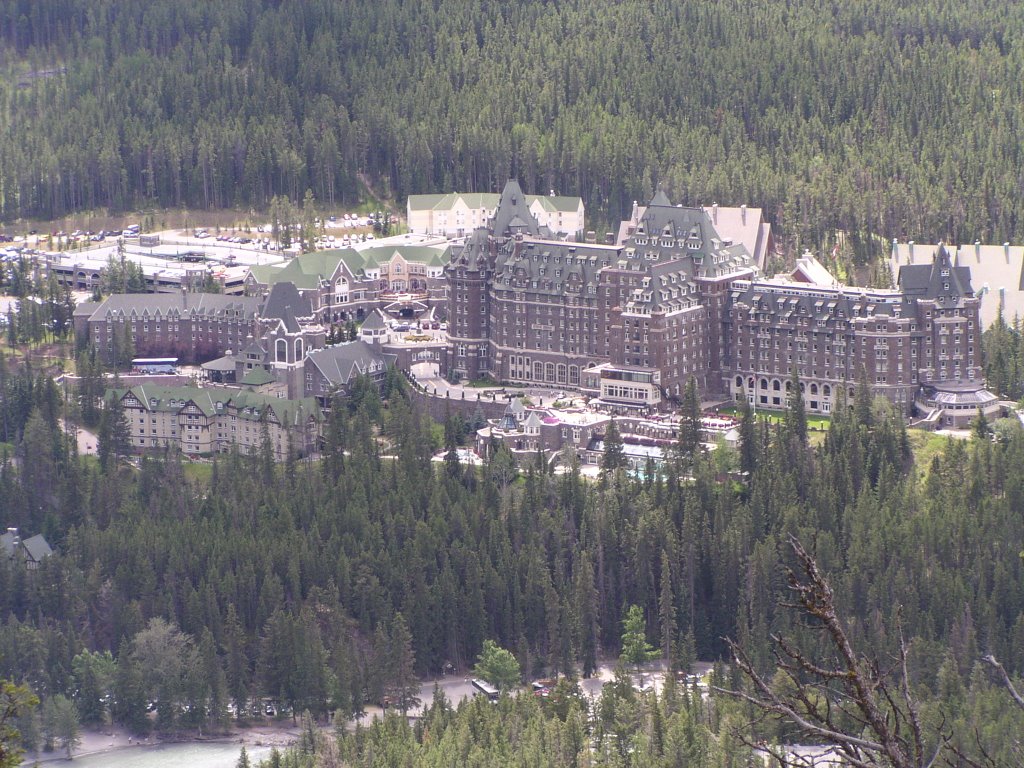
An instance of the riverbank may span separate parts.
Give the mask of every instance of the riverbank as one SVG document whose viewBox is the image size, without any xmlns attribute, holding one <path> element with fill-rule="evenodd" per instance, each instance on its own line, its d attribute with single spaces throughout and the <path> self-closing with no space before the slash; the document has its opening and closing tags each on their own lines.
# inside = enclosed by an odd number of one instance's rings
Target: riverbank
<svg viewBox="0 0 1024 768">
<path fill-rule="evenodd" d="M 124 728 L 104 729 L 100 731 L 82 730 L 80 745 L 72 752 L 75 759 L 112 753 L 179 744 L 212 744 L 237 746 L 239 750 L 244 745 L 248 749 L 252 747 L 286 747 L 298 741 L 299 728 L 286 721 L 279 724 L 263 724 L 245 728 L 236 728 L 224 735 L 207 736 L 196 733 L 186 733 L 164 737 L 152 735 L 143 739 L 130 735 Z M 51 752 L 27 753 L 23 765 L 46 764 L 58 761 L 66 761 L 66 751 L 57 749 Z"/>
</svg>

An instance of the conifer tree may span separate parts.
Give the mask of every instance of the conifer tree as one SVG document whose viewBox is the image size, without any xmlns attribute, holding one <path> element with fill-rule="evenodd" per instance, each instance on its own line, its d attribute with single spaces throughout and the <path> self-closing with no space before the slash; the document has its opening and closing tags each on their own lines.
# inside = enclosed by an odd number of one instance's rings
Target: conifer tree
<svg viewBox="0 0 1024 768">
<path fill-rule="evenodd" d="M 623 620 L 622 647 L 620 658 L 623 663 L 634 665 L 639 674 L 642 670 L 642 665 L 656 658 L 659 653 L 647 642 L 645 622 L 642 609 L 634 604 L 629 607 Z"/>
<path fill-rule="evenodd" d="M 672 585 L 672 579 L 669 556 L 667 550 L 662 550 L 660 569 L 661 573 L 661 580 L 659 598 L 659 616 L 661 627 L 661 651 L 671 671 L 675 660 L 674 646 L 677 632 L 675 600 Z"/>
<path fill-rule="evenodd" d="M 699 394 L 695 377 L 691 376 L 687 382 L 682 401 L 680 416 L 680 423 L 678 441 L 678 451 L 680 456 L 684 461 L 691 462 L 695 456 L 701 449 L 701 408 Z"/>
<path fill-rule="evenodd" d="M 415 673 L 415 655 L 413 647 L 413 639 L 406 621 L 401 612 L 397 612 L 392 622 L 390 636 L 390 664 L 392 687 L 395 703 L 404 715 L 412 708 L 419 706 L 419 685 Z"/>
<path fill-rule="evenodd" d="M 807 442 L 807 423 L 804 400 L 799 375 L 796 367 L 794 366 L 791 378 L 791 388 L 786 415 L 786 426 L 789 433 L 795 441 L 797 446 L 805 446 Z"/>
<path fill-rule="evenodd" d="M 616 421 L 613 417 L 609 422 L 604 439 L 604 450 L 601 462 L 601 471 L 603 477 L 625 467 L 627 464 L 623 444 Z"/>
</svg>

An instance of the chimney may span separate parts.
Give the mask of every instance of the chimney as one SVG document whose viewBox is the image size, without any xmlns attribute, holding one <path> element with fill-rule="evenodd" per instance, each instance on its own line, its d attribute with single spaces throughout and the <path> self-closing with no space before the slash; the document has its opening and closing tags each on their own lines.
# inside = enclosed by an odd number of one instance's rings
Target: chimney
<svg viewBox="0 0 1024 768">
<path fill-rule="evenodd" d="M 981 245 L 980 240 L 976 240 L 974 243 L 976 259 L 980 264 L 980 251 Z"/>
<path fill-rule="evenodd" d="M 1004 252 L 1004 256 L 1008 264 L 1009 263 L 1010 257 L 1010 246 L 1009 242 L 1003 242 Z"/>
<path fill-rule="evenodd" d="M 638 203 L 635 199 L 632 205 L 631 222 L 637 222 L 639 219 L 639 212 Z"/>
<path fill-rule="evenodd" d="M 712 206 L 712 214 L 713 224 L 717 224 L 718 207 L 718 203 L 716 201 Z"/>
<path fill-rule="evenodd" d="M 910 263 L 914 263 L 914 241 L 910 240 L 908 243 L 909 259 Z"/>
<path fill-rule="evenodd" d="M 8 527 L 6 532 L 12 536 L 12 546 L 17 547 L 20 543 L 19 529 L 16 527 Z"/>
<path fill-rule="evenodd" d="M 741 208 L 741 222 L 744 226 L 746 223 L 747 205 L 742 203 Z"/>
</svg>

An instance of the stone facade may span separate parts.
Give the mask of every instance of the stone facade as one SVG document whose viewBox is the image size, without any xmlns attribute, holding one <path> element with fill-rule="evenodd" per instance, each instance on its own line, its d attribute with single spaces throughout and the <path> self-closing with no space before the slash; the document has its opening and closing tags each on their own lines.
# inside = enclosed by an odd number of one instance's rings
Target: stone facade
<svg viewBox="0 0 1024 768">
<path fill-rule="evenodd" d="M 177 357 L 183 362 L 199 362 L 221 355 L 228 349 L 239 349 L 249 337 L 260 334 L 259 315 L 263 302 L 256 298 L 185 292 L 177 294 L 114 294 L 102 302 L 79 305 L 74 314 L 75 332 L 79 339 L 86 338 L 104 358 L 110 359 L 118 347 L 130 336 L 135 357 L 161 356 Z"/>
<path fill-rule="evenodd" d="M 876 290 L 801 284 L 786 280 L 741 281 L 735 284 L 723 333 L 732 346 L 730 392 L 736 400 L 746 397 L 754 407 L 785 408 L 793 370 L 799 374 L 807 408 L 815 413 L 830 413 L 845 393 L 851 400 L 857 382 L 863 375 L 875 393 L 886 397 L 907 414 L 921 385 L 936 382 L 980 382 L 982 377 L 979 301 L 973 294 L 968 268 L 953 266 L 949 253 L 939 245 L 931 263 L 901 267 L 897 290 Z"/>
<path fill-rule="evenodd" d="M 805 255 L 792 277 L 763 279 L 748 248 L 719 232 L 714 221 L 728 218 L 718 209 L 675 206 L 661 192 L 619 231 L 625 233 L 619 246 L 558 240 L 531 215 L 523 190 L 513 181 L 506 186 L 487 227 L 477 229 L 454 251 L 447 269 L 449 342 L 442 358 L 442 370 L 451 376 L 587 389 L 589 378 L 605 393 L 605 385 L 586 372 L 612 364 L 628 379 L 659 385 L 661 398 L 650 398 L 652 405 L 672 406 L 693 376 L 704 395 L 747 399 L 757 407 L 783 408 L 792 372 L 799 374 L 809 410 L 827 414 L 861 376 L 905 413 L 910 413 L 919 387 L 927 383 L 981 381 L 979 301 L 972 288 L 970 269 L 956 264 L 944 247 L 938 245 L 928 263 L 901 265 L 896 290 L 840 287 L 813 258 Z M 771 232 L 751 220 L 751 237 L 764 258 Z M 621 405 L 642 404 L 634 386 L 623 396 Z M 741 207 L 738 220 L 746 225 L 746 209 Z"/>
<path fill-rule="evenodd" d="M 580 387 L 582 371 L 606 362 L 658 371 L 664 394 L 677 398 L 692 375 L 704 390 L 720 387 L 724 350 L 717 331 L 732 282 L 756 275 L 751 259 L 744 246 L 731 244 L 719 236 L 705 210 L 674 206 L 659 192 L 621 246 L 555 240 L 530 216 L 523 193 L 515 182 L 508 183 L 489 230 L 478 229 L 454 255 L 447 272 L 449 283 L 449 350 L 445 361 L 448 372 L 473 379 L 487 374 L 500 380 Z"/>
</svg>

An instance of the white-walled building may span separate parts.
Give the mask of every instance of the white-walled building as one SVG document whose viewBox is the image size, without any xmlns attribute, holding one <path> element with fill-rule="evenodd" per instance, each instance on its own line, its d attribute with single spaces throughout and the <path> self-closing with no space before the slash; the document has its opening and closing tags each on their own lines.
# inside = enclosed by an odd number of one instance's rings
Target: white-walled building
<svg viewBox="0 0 1024 768">
<path fill-rule="evenodd" d="M 407 204 L 407 217 L 410 231 L 417 234 L 440 235 L 452 238 L 465 237 L 477 228 L 487 226 L 497 207 L 500 195 L 496 193 L 452 193 L 428 195 L 410 195 Z M 574 236 L 585 231 L 585 216 L 583 200 L 578 197 L 551 195 L 524 195 L 530 211 L 542 227 L 547 227 L 551 232 Z"/>
</svg>

